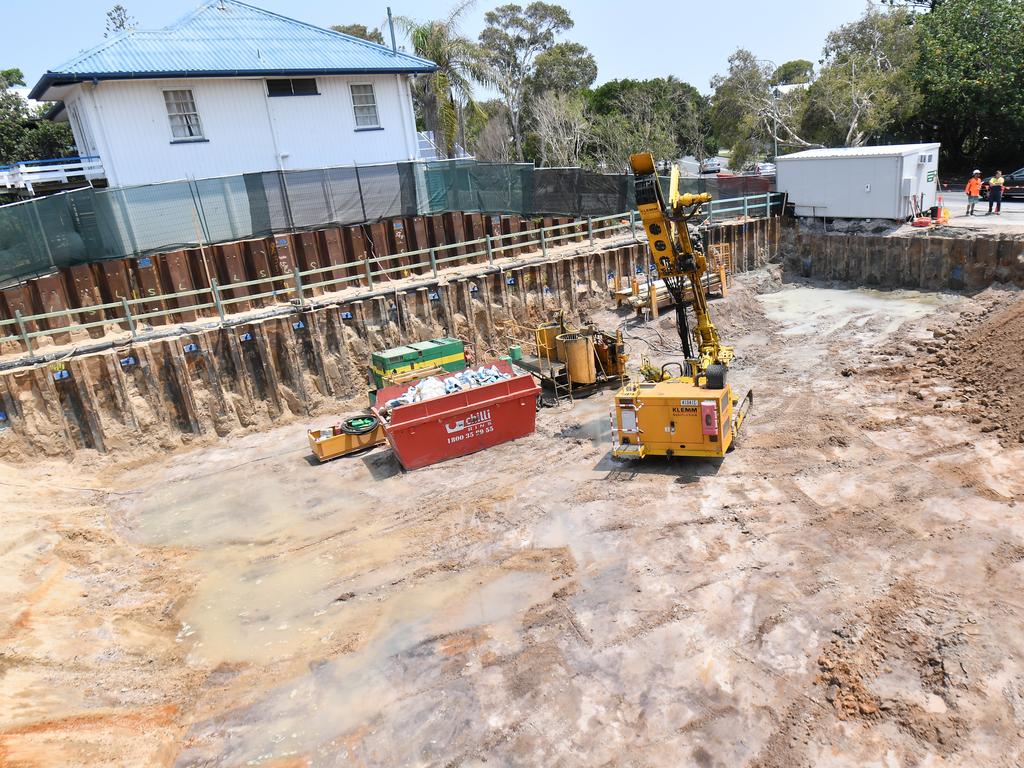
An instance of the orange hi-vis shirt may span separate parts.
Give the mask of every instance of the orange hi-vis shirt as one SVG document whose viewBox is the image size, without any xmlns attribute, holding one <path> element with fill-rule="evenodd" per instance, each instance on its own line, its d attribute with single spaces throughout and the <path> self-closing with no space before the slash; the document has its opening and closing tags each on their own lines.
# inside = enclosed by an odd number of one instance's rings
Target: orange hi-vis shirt
<svg viewBox="0 0 1024 768">
<path fill-rule="evenodd" d="M 978 178 L 972 177 L 967 183 L 965 190 L 968 196 L 979 196 L 981 188 L 981 180 Z"/>
</svg>

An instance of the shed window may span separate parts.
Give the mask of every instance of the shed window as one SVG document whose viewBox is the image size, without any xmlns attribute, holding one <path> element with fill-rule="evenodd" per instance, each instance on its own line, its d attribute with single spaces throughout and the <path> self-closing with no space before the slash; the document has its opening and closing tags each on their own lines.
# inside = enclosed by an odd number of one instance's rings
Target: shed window
<svg viewBox="0 0 1024 768">
<path fill-rule="evenodd" d="M 165 103 L 174 140 L 203 139 L 203 133 L 192 90 L 172 90 L 164 91 Z"/>
<path fill-rule="evenodd" d="M 353 102 L 356 128 L 371 128 L 380 127 L 374 91 L 372 84 L 354 84 L 350 86 Z"/>
<path fill-rule="evenodd" d="M 291 79 L 275 79 L 267 80 L 267 85 L 268 95 L 272 97 L 285 96 L 319 95 L 315 78 L 293 78 Z"/>
</svg>

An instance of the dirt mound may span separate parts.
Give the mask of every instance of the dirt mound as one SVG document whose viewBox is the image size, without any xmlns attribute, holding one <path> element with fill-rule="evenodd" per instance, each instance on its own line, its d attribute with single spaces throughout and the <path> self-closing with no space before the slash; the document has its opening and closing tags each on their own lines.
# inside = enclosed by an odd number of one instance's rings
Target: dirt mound
<svg viewBox="0 0 1024 768">
<path fill-rule="evenodd" d="M 1020 385 L 1024 378 L 1024 296 L 1018 296 L 1015 300 L 996 309 L 982 318 L 967 318 L 963 326 L 946 331 L 936 330 L 936 343 L 942 347 L 936 351 L 936 359 L 945 364 L 954 388 L 967 404 L 966 410 L 974 422 L 983 424 L 982 431 L 997 432 L 1002 443 L 1009 444 L 1024 442 L 1024 388 Z"/>
</svg>

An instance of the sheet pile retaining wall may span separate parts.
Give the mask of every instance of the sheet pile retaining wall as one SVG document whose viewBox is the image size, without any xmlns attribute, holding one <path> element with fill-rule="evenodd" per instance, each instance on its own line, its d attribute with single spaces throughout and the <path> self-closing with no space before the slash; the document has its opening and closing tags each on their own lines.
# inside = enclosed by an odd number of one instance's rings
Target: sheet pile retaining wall
<svg viewBox="0 0 1024 768">
<path fill-rule="evenodd" d="M 106 350 L 0 372 L 0 457 L 11 461 L 32 460 L 38 456 L 71 456 L 80 451 L 133 453 L 141 457 L 150 452 L 296 420 L 314 423 L 317 416 L 365 407 L 370 352 L 448 333 L 465 339 L 481 360 L 505 354 L 515 325 L 535 325 L 561 310 L 577 320 L 592 310 L 610 306 L 610 277 L 647 273 L 649 261 L 646 244 L 623 238 L 590 246 L 585 243 L 567 246 L 551 258 L 519 265 L 481 265 L 473 272 L 451 270 L 434 283 L 322 302 L 281 315 L 115 346 Z M 732 243 L 736 272 L 760 266 L 773 256 L 778 219 L 724 228 L 711 241 Z"/>
<path fill-rule="evenodd" d="M 981 290 L 994 283 L 1008 283 L 1024 286 L 1024 235 L 945 236 L 940 234 L 923 233 L 910 236 L 897 236 L 809 232 L 792 223 L 783 226 L 780 249 L 787 274 L 868 286 L 914 288 L 926 290 Z"/>
</svg>

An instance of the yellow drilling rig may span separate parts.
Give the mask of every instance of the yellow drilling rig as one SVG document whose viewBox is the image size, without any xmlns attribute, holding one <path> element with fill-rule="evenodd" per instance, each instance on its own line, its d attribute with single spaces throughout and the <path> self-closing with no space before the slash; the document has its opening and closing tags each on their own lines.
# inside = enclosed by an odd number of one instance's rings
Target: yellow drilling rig
<svg viewBox="0 0 1024 768">
<path fill-rule="evenodd" d="M 684 359 L 655 368 L 645 361 L 640 381 L 630 382 L 616 393 L 612 421 L 613 455 L 620 458 L 642 458 L 647 455 L 721 457 L 729 450 L 754 401 L 751 390 L 740 400 L 726 381 L 728 367 L 734 356 L 733 348 L 723 346 L 711 318 L 701 279 L 708 265 L 700 232 L 688 223 L 712 197 L 708 194 L 679 194 L 679 168 L 673 164 L 667 204 L 663 194 L 651 153 L 631 155 L 637 204 L 657 271 L 672 296 Z M 691 334 L 684 296 L 687 281 L 691 286 L 692 308 L 696 323 Z M 670 376 L 670 368 L 678 368 L 678 375 Z"/>
</svg>

